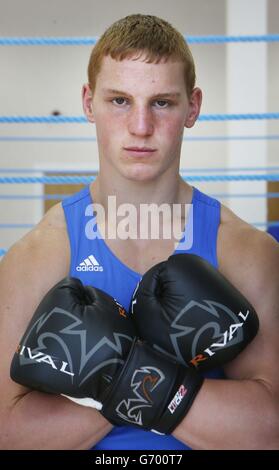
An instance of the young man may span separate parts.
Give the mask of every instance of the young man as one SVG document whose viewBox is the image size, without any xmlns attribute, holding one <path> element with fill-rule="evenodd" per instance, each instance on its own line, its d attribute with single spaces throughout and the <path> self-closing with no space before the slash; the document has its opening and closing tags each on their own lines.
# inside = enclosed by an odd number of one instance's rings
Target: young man
<svg viewBox="0 0 279 470">
<path fill-rule="evenodd" d="M 94 446 L 98 449 L 181 449 L 189 447 L 196 449 L 244 449 L 279 448 L 279 377 L 277 371 L 279 351 L 277 334 L 279 325 L 278 304 L 278 244 L 267 235 L 252 228 L 226 208 L 183 181 L 179 175 L 179 161 L 184 128 L 192 128 L 199 114 L 202 97 L 201 89 L 195 87 L 195 72 L 192 56 L 182 36 L 165 21 L 152 16 L 132 15 L 117 22 L 108 29 L 93 50 L 89 65 L 89 83 L 83 87 L 83 106 L 88 120 L 96 125 L 101 170 L 97 178 L 88 188 L 50 210 L 36 227 L 13 247 L 1 263 L 1 315 L 0 324 L 1 346 L 1 399 L 0 406 L 1 428 L 0 447 L 10 449 L 87 449 Z M 253 305 L 259 316 L 260 328 L 256 338 L 240 355 L 225 367 L 226 380 L 206 378 L 187 415 L 174 430 L 171 436 L 164 436 L 128 426 L 113 427 L 97 410 L 79 405 L 62 396 L 50 395 L 18 385 L 10 379 L 10 363 L 19 341 L 38 304 L 53 285 L 68 275 L 78 277 L 86 284 L 101 288 L 128 308 L 134 288 L 140 278 L 148 269 L 169 257 L 178 247 L 176 237 L 140 238 L 140 206 L 146 203 L 177 205 L 193 204 L 193 244 L 184 251 L 201 256 L 218 269 Z M 106 229 L 109 217 L 109 196 L 115 195 L 115 210 L 128 202 L 136 208 L 136 236 L 124 240 L 116 230 L 116 237 L 108 236 Z M 103 239 L 89 237 L 85 227 L 93 211 L 85 212 L 92 202 L 104 209 L 105 218 L 97 220 Z M 187 225 L 187 215 L 181 224 Z"/>
</svg>

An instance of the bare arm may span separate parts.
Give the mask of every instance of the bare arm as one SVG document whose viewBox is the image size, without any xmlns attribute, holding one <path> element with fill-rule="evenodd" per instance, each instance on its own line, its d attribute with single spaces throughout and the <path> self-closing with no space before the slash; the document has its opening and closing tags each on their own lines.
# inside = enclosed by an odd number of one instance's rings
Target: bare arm
<svg viewBox="0 0 279 470">
<path fill-rule="evenodd" d="M 251 344 L 233 361 L 224 369 L 229 380 L 205 380 L 204 384 L 188 414 L 173 433 L 175 437 L 196 449 L 279 449 L 279 378 L 278 374 L 279 348 L 278 334 L 279 328 L 279 291 L 278 286 L 279 245 L 268 236 L 243 226 L 239 237 L 228 237 L 230 244 L 226 246 L 227 254 L 220 257 L 220 269 L 227 278 L 245 295 L 255 308 L 259 316 L 260 326 L 258 334 Z"/>
<path fill-rule="evenodd" d="M 0 439 L 0 448 L 5 449 L 88 449 L 101 439 L 113 428 L 96 410 L 78 405 L 63 397 L 50 395 L 31 390 L 14 383 L 10 378 L 9 372 L 11 360 L 21 337 L 38 304 L 50 288 L 68 274 L 69 268 L 69 246 L 61 206 L 53 209 L 35 229 L 14 246 L 0 264 L 0 338 L 1 350 L 0 373 L 0 426 L 1 430 Z"/>
</svg>

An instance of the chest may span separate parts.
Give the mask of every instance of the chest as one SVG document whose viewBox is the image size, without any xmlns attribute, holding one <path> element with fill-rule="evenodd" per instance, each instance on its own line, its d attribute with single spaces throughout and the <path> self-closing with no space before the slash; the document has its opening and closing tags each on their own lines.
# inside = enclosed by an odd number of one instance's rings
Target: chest
<svg viewBox="0 0 279 470">
<path fill-rule="evenodd" d="M 167 259 L 171 255 L 174 253 L 177 243 L 174 239 L 169 240 L 136 240 L 106 240 L 106 243 L 110 249 L 121 262 L 134 271 L 138 272 L 140 274 L 144 274 L 149 269 L 156 264 Z"/>
</svg>

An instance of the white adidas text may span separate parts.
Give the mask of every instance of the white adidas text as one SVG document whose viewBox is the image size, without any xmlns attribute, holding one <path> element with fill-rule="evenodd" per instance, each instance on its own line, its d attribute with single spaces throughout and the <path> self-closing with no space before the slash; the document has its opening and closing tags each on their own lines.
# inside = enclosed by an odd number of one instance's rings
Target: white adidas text
<svg viewBox="0 0 279 470">
<path fill-rule="evenodd" d="M 86 271 L 93 272 L 102 272 L 103 270 L 103 266 L 101 266 L 93 255 L 89 255 L 84 261 L 79 264 L 76 268 L 77 271 L 88 272 Z"/>
</svg>

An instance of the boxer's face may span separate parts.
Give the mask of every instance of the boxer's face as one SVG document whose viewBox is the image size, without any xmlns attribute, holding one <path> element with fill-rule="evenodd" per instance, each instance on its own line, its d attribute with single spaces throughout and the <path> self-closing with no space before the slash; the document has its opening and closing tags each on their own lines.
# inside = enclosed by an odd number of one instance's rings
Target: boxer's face
<svg viewBox="0 0 279 470">
<path fill-rule="evenodd" d="M 96 123 L 96 127 L 100 159 L 100 168 L 105 168 L 107 172 L 112 168 L 130 180 L 144 181 L 151 180 L 171 168 L 176 171 L 179 166 L 180 153 L 184 127 L 192 127 L 198 115 L 201 99 L 201 91 L 196 88 L 188 100 L 185 86 L 183 64 L 179 62 L 146 63 L 141 59 L 126 59 L 118 62 L 110 57 L 105 57 L 97 79 L 92 102 L 92 111 L 91 120 Z"/>
</svg>

